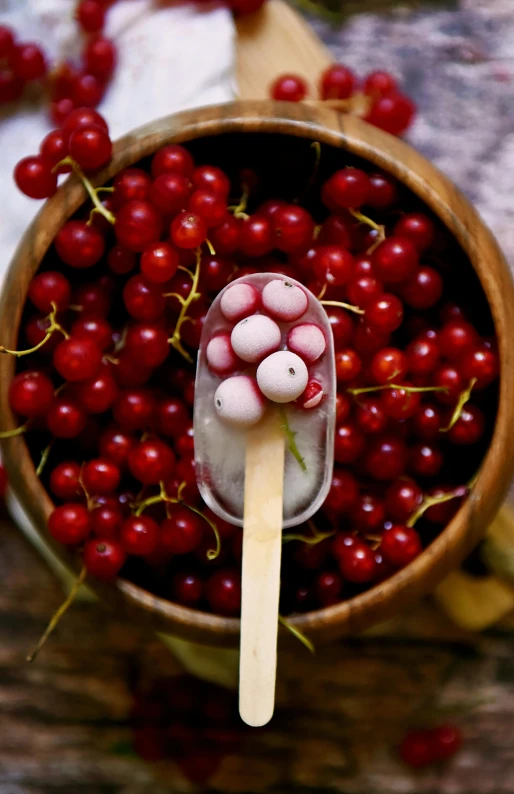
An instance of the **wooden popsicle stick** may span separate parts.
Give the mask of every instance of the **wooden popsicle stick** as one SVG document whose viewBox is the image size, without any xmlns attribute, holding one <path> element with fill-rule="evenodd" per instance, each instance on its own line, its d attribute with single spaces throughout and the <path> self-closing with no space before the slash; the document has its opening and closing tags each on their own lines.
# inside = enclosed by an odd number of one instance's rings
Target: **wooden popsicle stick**
<svg viewBox="0 0 514 794">
<path fill-rule="evenodd" d="M 265 725 L 271 719 L 274 709 L 277 648 L 278 618 L 282 537 L 285 437 L 280 425 L 280 417 L 274 408 L 258 426 L 249 431 L 246 450 L 243 541 L 241 630 L 239 696 L 239 711 L 244 722 L 253 727 Z"/>
</svg>

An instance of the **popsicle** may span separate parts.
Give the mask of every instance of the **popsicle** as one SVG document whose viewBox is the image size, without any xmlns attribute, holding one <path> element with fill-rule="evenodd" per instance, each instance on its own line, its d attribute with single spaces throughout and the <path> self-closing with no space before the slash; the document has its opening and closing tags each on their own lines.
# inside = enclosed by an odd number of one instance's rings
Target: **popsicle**
<svg viewBox="0 0 514 794">
<path fill-rule="evenodd" d="M 204 501 L 220 518 L 243 528 L 241 637 L 239 705 L 242 719 L 253 727 L 267 723 L 273 714 L 275 686 L 282 530 L 306 522 L 321 506 L 329 490 L 332 477 L 336 390 L 333 339 L 327 315 L 318 300 L 300 282 L 272 273 L 259 273 L 233 281 L 218 294 L 209 310 L 202 333 L 197 367 L 194 416 L 195 460 L 198 485 Z"/>
</svg>

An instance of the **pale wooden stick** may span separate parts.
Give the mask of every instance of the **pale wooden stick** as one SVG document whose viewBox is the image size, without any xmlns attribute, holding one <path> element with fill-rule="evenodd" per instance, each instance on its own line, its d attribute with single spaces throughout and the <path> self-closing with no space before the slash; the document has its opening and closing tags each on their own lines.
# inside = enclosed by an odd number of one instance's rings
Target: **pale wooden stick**
<svg viewBox="0 0 514 794">
<path fill-rule="evenodd" d="M 256 727 L 266 724 L 272 717 L 274 708 L 277 649 L 278 617 L 282 537 L 285 439 L 277 412 L 273 410 L 259 425 L 248 433 L 246 454 L 243 545 L 239 707 L 241 718 L 249 725 Z"/>
</svg>

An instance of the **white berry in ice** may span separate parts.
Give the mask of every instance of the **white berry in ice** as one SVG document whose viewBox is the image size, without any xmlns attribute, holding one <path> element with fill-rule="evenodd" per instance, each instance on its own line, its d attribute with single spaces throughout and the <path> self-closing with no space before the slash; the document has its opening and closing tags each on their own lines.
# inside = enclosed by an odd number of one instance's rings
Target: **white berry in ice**
<svg viewBox="0 0 514 794">
<path fill-rule="evenodd" d="M 307 363 L 311 363 L 319 359 L 326 349 L 326 341 L 324 333 L 319 326 L 313 323 L 302 323 L 292 328 L 289 332 L 287 339 L 287 345 L 290 350 L 298 355 Z"/>
<path fill-rule="evenodd" d="M 263 308 L 275 319 L 286 322 L 291 322 L 300 318 L 306 311 L 308 307 L 308 298 L 306 292 L 299 286 L 286 279 L 274 279 L 264 286 L 262 297 Z"/>
<path fill-rule="evenodd" d="M 261 296 L 259 292 L 253 285 L 245 283 L 237 283 L 227 288 L 221 297 L 220 302 L 220 309 L 224 317 L 232 322 L 236 322 L 254 313 L 261 306 Z"/>
<path fill-rule="evenodd" d="M 209 368 L 212 372 L 221 376 L 230 374 L 237 370 L 240 362 L 233 350 L 229 334 L 225 333 L 213 337 L 209 342 L 206 349 L 206 357 Z"/>
<path fill-rule="evenodd" d="M 232 348 L 238 357 L 249 363 L 257 363 L 274 351 L 280 346 L 281 334 L 279 327 L 272 319 L 264 315 L 253 315 L 240 321 L 232 330 L 231 339 Z"/>
<path fill-rule="evenodd" d="M 305 390 L 308 380 L 308 371 L 305 363 L 300 357 L 290 351 L 278 351 L 267 357 L 258 367 L 256 375 L 258 385 L 264 395 L 274 402 L 285 403 L 296 400 Z"/>
<path fill-rule="evenodd" d="M 261 420 L 265 412 L 266 402 L 257 385 L 255 378 L 244 375 L 229 377 L 221 383 L 215 392 L 214 399 L 215 409 L 219 418 L 225 423 L 241 428 L 253 426 Z"/>
</svg>

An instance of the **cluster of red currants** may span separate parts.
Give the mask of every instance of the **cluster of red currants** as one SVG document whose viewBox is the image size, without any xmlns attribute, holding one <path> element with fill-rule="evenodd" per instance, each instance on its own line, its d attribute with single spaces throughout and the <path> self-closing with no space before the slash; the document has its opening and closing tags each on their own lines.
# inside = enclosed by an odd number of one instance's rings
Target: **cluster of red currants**
<svg viewBox="0 0 514 794">
<path fill-rule="evenodd" d="M 225 755 L 236 753 L 245 738 L 246 728 L 238 716 L 236 694 L 209 682 L 202 681 L 192 676 L 181 675 L 172 677 L 157 679 L 137 688 L 133 694 L 133 705 L 130 720 L 132 731 L 134 751 L 145 760 L 152 762 L 170 760 L 174 761 L 188 780 L 198 785 L 205 784 L 220 766 Z"/>
<path fill-rule="evenodd" d="M 62 501 L 50 518 L 49 529 L 55 540 L 78 549 L 91 576 L 112 580 L 125 564 L 124 575 L 182 604 L 237 616 L 240 606 L 241 531 L 215 518 L 203 504 L 196 486 L 193 437 L 194 361 L 205 317 L 213 297 L 235 276 L 271 271 L 299 280 L 325 303 L 334 338 L 338 387 L 333 483 L 322 510 L 292 538 L 285 536 L 282 611 L 288 613 L 328 606 L 388 576 L 414 559 L 455 512 L 483 455 L 489 432 L 485 416 L 495 411 L 495 392 L 489 388 L 499 373 L 495 342 L 470 321 L 481 313 L 452 302 L 465 273 L 469 283 L 474 276 L 468 261 L 460 261 L 456 281 L 451 269 L 459 254 L 443 229 L 387 174 L 366 172 L 358 163 L 309 180 L 314 209 L 267 195 L 258 170 L 246 168 L 229 175 L 217 165 L 197 165 L 189 149 L 167 144 L 149 161 L 119 172 L 103 205 L 96 194 L 94 211 L 65 222 L 29 290 L 22 331 L 34 357 L 31 369 L 18 372 L 10 387 L 11 408 L 24 422 L 35 459 L 47 441 L 43 476 L 53 496 Z M 243 198 L 230 203 L 233 192 Z"/>
<path fill-rule="evenodd" d="M 96 107 L 100 102 L 115 69 L 117 60 L 116 48 L 113 42 L 102 35 L 107 10 L 113 0 L 80 0 L 76 10 L 76 18 L 81 32 L 88 36 L 82 55 L 82 63 L 79 69 L 66 62 L 49 70 L 48 59 L 40 46 L 34 43 L 17 42 L 14 31 L 6 26 L 0 26 L 0 61 L 4 61 L 0 73 L 0 105 L 20 98 L 27 83 L 46 79 L 44 87 L 50 101 L 50 116 L 56 125 L 60 125 L 73 109 L 84 106 Z"/>
<path fill-rule="evenodd" d="M 448 760 L 456 754 L 462 745 L 462 732 L 457 726 L 450 724 L 444 724 L 432 728 L 420 730 L 412 730 L 407 733 L 400 745 L 399 752 L 402 759 L 406 764 L 415 769 L 421 769 Z"/>
<path fill-rule="evenodd" d="M 394 135 L 402 135 L 412 123 L 416 112 L 416 107 L 413 101 L 400 91 L 397 81 L 392 75 L 384 71 L 375 71 L 366 76 L 361 86 L 354 72 L 342 64 L 334 64 L 326 69 L 321 75 L 319 83 L 319 98 L 337 109 L 360 115 L 369 123 Z M 273 99 L 294 102 L 300 102 L 308 97 L 309 91 L 307 82 L 302 76 L 293 74 L 283 74 L 274 81 L 270 88 L 270 94 Z"/>
</svg>

